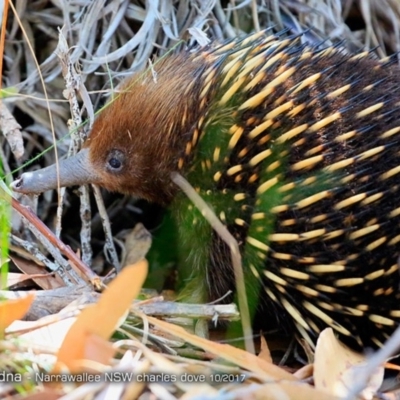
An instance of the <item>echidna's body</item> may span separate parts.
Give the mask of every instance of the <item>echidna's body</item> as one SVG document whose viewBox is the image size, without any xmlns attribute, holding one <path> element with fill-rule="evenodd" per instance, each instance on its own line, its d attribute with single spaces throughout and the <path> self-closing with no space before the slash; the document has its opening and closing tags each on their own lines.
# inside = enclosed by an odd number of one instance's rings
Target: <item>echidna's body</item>
<svg viewBox="0 0 400 400">
<path fill-rule="evenodd" d="M 147 199 L 170 205 L 180 231 L 181 244 L 193 268 L 207 268 L 207 279 L 203 286 L 210 288 L 214 298 L 224 295 L 234 282 L 230 259 L 221 242 L 201 215 L 170 181 L 171 172 L 180 171 L 199 192 L 238 240 L 242 252 L 245 274 L 249 281 L 263 281 L 262 296 L 290 319 L 304 337 L 313 338 L 324 326 L 330 326 L 343 336 L 353 336 L 358 344 L 380 344 L 400 320 L 399 289 L 400 277 L 397 261 L 400 238 L 400 204 L 398 200 L 400 177 L 400 70 L 388 62 L 374 60 L 366 54 L 352 56 L 336 48 L 316 49 L 300 45 L 298 39 L 281 39 L 262 33 L 202 51 L 167 57 L 156 64 L 153 71 L 127 81 L 123 92 L 97 119 L 85 148 L 74 160 L 60 165 L 62 186 L 93 182 L 112 190 L 132 193 Z M 14 184 L 14 189 L 23 192 L 39 192 L 56 187 L 55 167 L 25 175 Z"/>
</svg>

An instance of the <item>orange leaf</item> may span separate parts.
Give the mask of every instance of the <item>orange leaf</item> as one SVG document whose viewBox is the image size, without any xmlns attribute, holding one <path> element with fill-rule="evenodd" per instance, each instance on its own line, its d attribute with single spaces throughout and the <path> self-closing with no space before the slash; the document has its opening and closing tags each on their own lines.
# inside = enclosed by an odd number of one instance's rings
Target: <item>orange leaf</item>
<svg viewBox="0 0 400 400">
<path fill-rule="evenodd" d="M 78 372 L 81 364 L 80 360 L 83 360 L 89 352 L 92 356 L 91 360 L 100 362 L 104 362 L 101 350 L 98 354 L 100 359 L 96 358 L 95 352 L 93 350 L 93 342 L 90 343 L 90 352 L 87 351 L 88 341 L 92 339 L 94 335 L 106 340 L 110 337 L 118 326 L 133 301 L 138 295 L 147 275 L 148 265 L 146 259 L 135 264 L 124 268 L 114 281 L 113 280 L 101 296 L 97 304 L 89 306 L 83 310 L 67 334 L 58 354 L 57 358 L 58 362 L 55 368 L 58 372 L 61 368 L 66 367 L 72 372 Z"/>
<path fill-rule="evenodd" d="M 64 393 L 60 390 L 48 387 L 41 387 L 37 392 L 33 393 L 24 393 L 23 399 L 27 400 L 57 400 L 61 398 L 65 393 Z"/>
<path fill-rule="evenodd" d="M 30 293 L 25 296 L 17 299 L 1 301 L 0 304 L 0 333 L 3 333 L 6 328 L 13 322 L 22 318 L 26 313 L 29 309 L 35 297 L 34 293 Z"/>
<path fill-rule="evenodd" d="M 88 335 L 86 344 L 85 349 L 85 359 L 95 360 L 98 362 L 105 364 L 114 356 L 115 350 L 112 344 L 108 341 L 95 335 Z"/>
</svg>

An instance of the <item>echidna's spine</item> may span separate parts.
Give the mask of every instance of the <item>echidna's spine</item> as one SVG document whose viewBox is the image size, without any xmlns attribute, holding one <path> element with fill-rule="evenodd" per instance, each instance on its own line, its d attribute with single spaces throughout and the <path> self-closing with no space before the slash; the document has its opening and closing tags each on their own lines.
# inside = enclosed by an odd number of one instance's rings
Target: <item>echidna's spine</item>
<svg viewBox="0 0 400 400">
<path fill-rule="evenodd" d="M 234 41 L 195 57 L 204 57 L 208 65 L 204 71 L 199 107 L 203 114 L 195 128 L 178 166 L 182 169 L 191 162 L 188 178 L 238 240 L 243 253 L 244 267 L 252 282 L 263 281 L 262 292 L 276 307 L 290 316 L 300 333 L 309 340 L 325 326 L 331 326 L 341 335 L 354 338 L 359 345 L 372 342 L 378 346 L 400 319 L 399 295 L 397 291 L 400 283 L 396 248 L 400 240 L 400 207 L 395 200 L 399 196 L 400 151 L 400 120 L 398 116 L 400 101 L 400 88 L 390 60 L 378 62 L 365 53 L 353 56 L 336 47 L 321 49 L 301 45 L 299 38 L 281 38 L 260 33 L 243 40 Z M 221 297 L 233 282 L 233 274 L 227 268 L 226 254 L 214 250 L 223 246 L 208 225 L 186 200 L 178 196 L 179 219 L 184 236 L 181 240 L 189 244 L 185 256 L 199 268 L 210 263 L 205 286 L 213 286 Z M 380 87 L 383 82 L 393 88 L 390 93 Z"/>
</svg>

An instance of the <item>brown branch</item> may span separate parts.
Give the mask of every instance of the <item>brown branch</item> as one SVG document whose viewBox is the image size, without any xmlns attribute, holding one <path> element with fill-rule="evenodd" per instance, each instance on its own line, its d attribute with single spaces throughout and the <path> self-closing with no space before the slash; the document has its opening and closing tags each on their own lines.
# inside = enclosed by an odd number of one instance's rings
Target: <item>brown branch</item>
<svg viewBox="0 0 400 400">
<path fill-rule="evenodd" d="M 24 206 L 14 198 L 11 198 L 11 204 L 14 209 L 31 223 L 56 247 L 66 256 L 71 263 L 72 267 L 78 269 L 86 279 L 87 281 L 91 283 L 96 290 L 103 290 L 104 285 L 100 277 L 91 270 L 87 265 L 82 262 L 78 256 L 74 253 L 70 247 L 66 245 L 58 238 L 54 234 L 32 211 L 29 207 Z"/>
</svg>

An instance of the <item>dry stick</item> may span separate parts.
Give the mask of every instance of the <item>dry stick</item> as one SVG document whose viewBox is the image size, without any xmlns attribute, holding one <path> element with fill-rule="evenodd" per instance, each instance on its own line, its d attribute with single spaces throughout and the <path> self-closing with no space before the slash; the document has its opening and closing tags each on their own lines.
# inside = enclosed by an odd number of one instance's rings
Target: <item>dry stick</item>
<svg viewBox="0 0 400 400">
<path fill-rule="evenodd" d="M 67 260 L 65 260 L 57 249 L 43 233 L 39 230 L 37 226 L 33 224 L 29 221 L 22 217 L 22 219 L 27 227 L 45 247 L 54 258 L 55 262 L 59 264 L 54 265 L 53 271 L 56 272 L 65 284 L 70 287 L 75 285 L 82 280 L 75 270 L 73 270 Z"/>
<path fill-rule="evenodd" d="M 10 241 L 12 245 L 18 246 L 18 248 L 23 248 L 27 252 L 33 257 L 33 261 L 37 264 L 42 263 L 49 269 L 54 272 L 54 271 L 58 271 L 59 267 L 56 263 L 51 261 L 39 250 L 35 244 L 29 241 L 20 239 L 20 238 L 10 233 Z"/>
<path fill-rule="evenodd" d="M 250 353 L 255 354 L 255 350 L 253 340 L 252 341 L 253 334 L 251 326 L 249 308 L 247 300 L 245 284 L 241 261 L 241 257 L 238 244 L 236 240 L 218 218 L 210 208 L 209 206 L 193 188 L 187 180 L 177 172 L 171 174 L 172 181 L 178 186 L 202 213 L 213 229 L 217 232 L 220 237 L 228 246 L 230 248 L 238 296 L 239 307 L 240 311 L 246 349 Z"/>
<path fill-rule="evenodd" d="M 236 32 L 235 31 L 230 23 L 227 19 L 226 15 L 223 10 L 220 1 L 216 2 L 214 10 L 215 16 L 217 20 L 222 27 L 222 29 L 225 33 L 227 38 L 233 38 L 237 36 Z"/>
<path fill-rule="evenodd" d="M 66 189 L 67 188 L 63 187 L 58 189 L 58 201 L 56 213 L 55 232 L 55 234 L 59 239 L 61 235 L 62 226 L 61 222 L 63 213 L 64 195 L 65 196 Z"/>
<path fill-rule="evenodd" d="M 58 238 L 54 234 L 32 211 L 30 208 L 24 206 L 14 198 L 11 198 L 11 206 L 28 221 L 38 229 L 40 233 L 62 252 L 71 262 L 84 276 L 94 287 L 97 291 L 105 288 L 99 276 L 93 272 L 90 268 L 83 263 L 70 247 L 66 245 Z"/>
<path fill-rule="evenodd" d="M 0 178 L 0 202 L 5 201 L 13 206 L 13 208 L 19 212 L 29 229 L 48 250 L 53 257 L 58 266 L 54 263 L 44 264 L 47 266 L 53 271 L 57 272 L 60 277 L 67 286 L 71 286 L 81 282 L 82 280 L 75 270 L 71 266 L 61 255 L 55 247 L 53 242 L 48 238 L 48 232 L 43 231 L 41 224 L 43 224 L 32 211 L 31 209 L 22 205 L 12 197 L 12 193 L 2 180 Z M 34 246 L 24 245 L 22 246 L 33 254 L 35 253 Z"/>
<path fill-rule="evenodd" d="M 0 103 L 0 108 L 1 130 L 9 144 L 14 155 L 19 161 L 23 154 L 23 145 L 22 136 L 20 131 L 21 127 L 17 122 L 3 102 Z M 0 90 L 2 87 L 2 81 L 3 61 L 5 50 L 4 48 L 9 4 L 9 0 L 3 0 L 3 10 L 2 23 L 0 37 L 0 48 L 1 52 L 0 61 Z M 11 174 L 3 152 L 1 147 L 1 152 L 0 157 L 5 160 L 3 162 L 4 169 L 6 174 Z"/>
<path fill-rule="evenodd" d="M 0 90 L 2 86 L 2 81 L 3 61 L 5 51 L 4 47 L 5 41 L 8 13 L 9 0 L 4 0 L 3 3 L 3 10 L 2 21 L 0 37 L 1 54 L 0 61 Z"/>
<path fill-rule="evenodd" d="M 93 253 L 91 242 L 91 219 L 92 215 L 91 211 L 90 200 L 89 187 L 86 185 L 79 187 L 78 191 L 80 199 L 80 215 L 81 225 L 80 236 L 82 252 L 82 261 L 87 265 L 92 265 Z"/>
<path fill-rule="evenodd" d="M 254 30 L 257 32 L 261 32 L 259 31 L 261 30 L 259 21 L 258 12 L 257 2 L 254 0 L 252 0 L 251 5 L 252 13 L 252 17 L 254 26 Z"/>
<path fill-rule="evenodd" d="M 0 146 L 0 160 L 2 164 L 5 177 L 6 176 L 12 176 L 11 168 L 10 167 L 7 161 L 6 156 L 3 150 L 2 146 Z"/>
<path fill-rule="evenodd" d="M 82 121 L 80 109 L 76 94 L 81 85 L 81 77 L 76 71 L 74 66 L 70 60 L 68 44 L 61 30 L 59 30 L 59 40 L 57 48 L 55 52 L 59 60 L 61 66 L 66 88 L 64 91 L 64 96 L 69 101 L 72 120 L 70 123 L 70 129 L 72 140 L 68 153 L 68 157 L 80 150 L 81 145 L 84 134 L 80 128 L 82 125 Z M 91 245 L 91 211 L 89 193 L 89 189 L 87 185 L 79 187 L 80 203 L 80 215 L 82 224 L 80 233 L 82 252 L 82 261 L 90 266 L 92 262 L 93 253 Z M 61 230 L 61 217 L 63 201 L 65 190 L 59 190 L 59 201 L 57 213 L 57 233 Z"/>
<path fill-rule="evenodd" d="M 13 154 L 17 160 L 20 160 L 24 153 L 23 140 L 22 138 L 21 127 L 15 119 L 14 117 L 6 106 L 3 101 L 0 101 L 0 127 L 3 134 L 10 147 Z"/>
<path fill-rule="evenodd" d="M 101 193 L 99 187 L 96 185 L 92 185 L 93 190 L 94 194 L 100 217 L 102 221 L 102 224 L 105 235 L 105 242 L 104 249 L 107 250 L 106 256 L 111 258 L 111 262 L 114 267 L 118 273 L 121 269 L 121 265 L 119 261 L 118 257 L 114 243 L 112 234 L 110 221 L 107 213 Z"/>
</svg>

